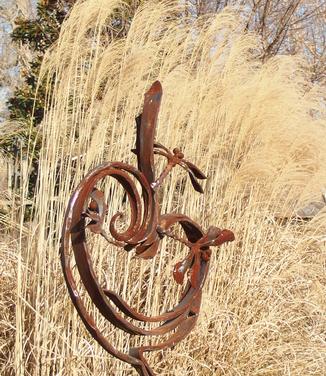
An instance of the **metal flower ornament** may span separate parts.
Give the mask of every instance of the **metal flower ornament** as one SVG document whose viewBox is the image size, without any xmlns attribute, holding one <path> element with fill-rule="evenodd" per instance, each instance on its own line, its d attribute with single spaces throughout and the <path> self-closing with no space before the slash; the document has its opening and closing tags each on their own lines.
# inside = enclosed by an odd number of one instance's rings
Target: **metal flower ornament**
<svg viewBox="0 0 326 376">
<path fill-rule="evenodd" d="M 162 96 L 162 86 L 157 80 L 145 95 L 143 112 L 136 120 L 137 129 L 136 146 L 132 151 L 137 155 L 138 168 L 122 162 L 110 162 L 101 164 L 86 175 L 71 196 L 66 212 L 63 228 L 60 253 L 63 272 L 72 301 L 86 327 L 92 336 L 108 353 L 129 364 L 142 376 L 154 376 L 154 373 L 144 357 L 145 353 L 172 347 L 186 337 L 194 327 L 198 318 L 201 304 L 202 290 L 208 271 L 212 247 L 235 240 L 232 231 L 212 226 L 206 231 L 189 217 L 181 214 L 161 214 L 156 193 L 166 177 L 175 166 L 179 166 L 187 171 L 194 189 L 198 192 L 204 193 L 198 180 L 207 179 L 203 172 L 192 163 L 185 159 L 184 154 L 176 147 L 172 152 L 164 146 L 154 140 L 157 119 Z M 116 293 L 101 286 L 92 264 L 87 239 L 88 232 L 104 237 L 109 243 L 127 251 L 134 250 L 138 258 L 147 259 L 154 258 L 158 251 L 161 240 L 165 237 L 169 237 L 183 244 L 189 251 L 185 259 L 176 263 L 172 272 L 175 282 L 181 285 L 187 279 L 180 301 L 174 308 L 157 316 L 147 316 L 134 309 Z M 89 313 L 77 287 L 70 261 L 70 249 L 73 252 L 78 272 L 87 293 L 102 316 L 120 330 L 132 335 L 147 336 L 157 336 L 159 340 L 155 344 L 132 348 L 126 353 L 117 350 L 98 328 L 94 319 Z M 124 188 L 130 207 L 130 222 L 122 233 L 117 230 L 117 220 L 122 218 L 122 213 L 118 212 L 110 219 L 109 224 L 105 229 L 105 219 L 108 207 L 104 193 L 95 186 L 106 177 L 112 177 Z M 156 179 L 154 168 L 154 154 L 166 157 L 167 165 Z M 184 237 L 177 236 L 173 230 L 176 224 L 181 226 Z M 144 329 L 143 323 L 158 323 L 153 329 Z M 141 189 L 137 189 L 135 181 L 139 183 Z M 159 342 L 160 335 L 165 337 Z M 140 322 L 140 326 L 136 325 L 135 321 Z"/>
</svg>

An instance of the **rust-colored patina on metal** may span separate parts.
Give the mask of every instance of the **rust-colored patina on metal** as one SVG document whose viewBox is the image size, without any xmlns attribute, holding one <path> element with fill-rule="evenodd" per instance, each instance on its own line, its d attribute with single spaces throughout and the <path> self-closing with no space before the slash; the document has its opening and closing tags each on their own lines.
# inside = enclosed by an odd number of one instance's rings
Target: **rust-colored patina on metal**
<svg viewBox="0 0 326 376">
<path fill-rule="evenodd" d="M 80 183 L 69 201 L 64 222 L 61 244 L 61 261 L 65 278 L 71 298 L 86 327 L 95 340 L 109 353 L 132 366 L 143 376 L 155 376 L 144 357 L 144 353 L 168 348 L 173 346 L 187 336 L 193 328 L 198 318 L 201 302 L 202 289 L 207 275 L 211 253 L 210 246 L 218 246 L 226 242 L 235 240 L 231 230 L 224 230 L 211 226 L 206 233 L 196 222 L 181 214 L 161 214 L 159 205 L 157 201 L 156 192 L 173 167 L 179 165 L 187 171 L 195 191 L 203 192 L 198 180 L 207 178 L 195 165 L 185 159 L 183 153 L 177 148 L 171 152 L 164 146 L 154 141 L 155 130 L 162 94 L 161 82 L 156 81 L 145 95 L 143 113 L 136 119 L 137 129 L 136 148 L 132 151 L 137 155 L 138 169 L 125 163 L 115 162 L 105 163 L 92 170 Z M 133 248 L 137 256 L 144 259 L 151 259 L 157 254 L 160 242 L 166 236 L 179 241 L 189 248 L 188 254 L 184 260 L 176 263 L 173 272 L 175 283 L 182 284 L 186 276 L 187 282 L 178 304 L 171 310 L 156 316 L 147 316 L 136 311 L 116 293 L 101 286 L 93 268 L 87 244 L 87 231 L 103 236 L 108 242 L 129 251 Z M 92 301 L 102 315 L 116 327 L 132 335 L 151 336 L 170 335 L 157 344 L 131 348 L 127 354 L 117 350 L 98 328 L 93 317 L 89 314 L 78 290 L 72 271 L 69 252 L 72 248 L 80 277 Z M 104 193 L 95 186 L 108 175 L 114 178 L 122 185 L 128 198 L 131 213 L 129 227 L 121 233 L 117 229 L 117 219 L 123 215 L 119 211 L 111 218 L 108 232 L 104 227 L 104 220 L 108 209 Z M 154 153 L 167 158 L 167 165 L 159 177 L 155 179 L 154 162 Z M 146 330 L 132 323 L 128 318 L 141 322 L 160 323 L 156 328 Z M 174 235 L 172 227 L 177 224 L 181 225 L 185 238 Z M 135 181 L 141 186 L 141 195 L 137 189 Z"/>
</svg>

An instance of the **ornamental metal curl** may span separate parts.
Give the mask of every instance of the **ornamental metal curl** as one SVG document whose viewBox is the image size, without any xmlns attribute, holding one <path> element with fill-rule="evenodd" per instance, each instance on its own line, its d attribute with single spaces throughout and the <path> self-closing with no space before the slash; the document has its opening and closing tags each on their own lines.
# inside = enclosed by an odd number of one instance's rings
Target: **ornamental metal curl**
<svg viewBox="0 0 326 376">
<path fill-rule="evenodd" d="M 187 216 L 180 214 L 161 214 L 156 193 L 166 177 L 177 164 L 187 171 L 194 189 L 198 192 L 204 193 L 198 180 L 207 178 L 199 168 L 184 158 L 184 154 L 176 147 L 172 152 L 161 144 L 154 141 L 155 130 L 162 94 L 162 86 L 157 80 L 145 95 L 143 112 L 136 120 L 137 129 L 136 148 L 132 151 L 137 155 L 138 168 L 119 162 L 104 163 L 92 170 L 80 183 L 70 199 L 66 212 L 63 228 L 60 252 L 63 271 L 71 299 L 90 334 L 108 353 L 129 364 L 142 376 L 151 376 L 155 375 L 144 357 L 144 353 L 170 348 L 187 336 L 194 327 L 199 315 L 203 285 L 207 275 L 211 253 L 210 246 L 217 246 L 235 239 L 232 231 L 211 226 L 206 232 L 196 223 Z M 87 244 L 87 231 L 101 235 L 111 244 L 129 251 L 133 248 L 137 256 L 143 259 L 151 259 L 157 254 L 160 242 L 165 237 L 173 238 L 190 249 L 185 259 L 176 263 L 173 272 L 174 281 L 181 285 L 187 275 L 187 282 L 179 303 L 171 310 L 157 316 L 147 316 L 134 309 L 116 293 L 101 286 L 94 270 Z M 158 336 L 172 333 L 169 337 L 153 345 L 130 348 L 127 354 L 116 349 L 101 332 L 86 307 L 77 288 L 70 261 L 70 248 L 72 248 L 80 277 L 88 294 L 102 316 L 115 326 L 129 334 L 144 336 Z M 116 179 L 126 192 L 130 207 L 130 223 L 125 231 L 119 232 L 116 225 L 117 219 L 123 215 L 119 212 L 110 219 L 109 232 L 105 229 L 104 222 L 108 207 L 103 192 L 96 187 L 97 183 L 108 176 Z M 166 157 L 167 165 L 159 177 L 155 180 L 154 161 L 154 154 Z M 132 323 L 127 318 L 146 323 L 161 323 L 153 329 L 144 329 Z M 173 234 L 172 227 L 176 224 L 180 224 L 186 237 L 182 238 Z M 141 195 L 136 187 L 135 180 L 140 184 Z"/>
</svg>

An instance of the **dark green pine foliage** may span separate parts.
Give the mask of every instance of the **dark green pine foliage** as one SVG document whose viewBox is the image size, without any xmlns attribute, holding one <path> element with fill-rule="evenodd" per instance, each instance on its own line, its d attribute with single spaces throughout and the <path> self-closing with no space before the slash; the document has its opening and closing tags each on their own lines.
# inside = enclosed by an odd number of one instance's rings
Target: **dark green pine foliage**
<svg viewBox="0 0 326 376">
<path fill-rule="evenodd" d="M 45 52 L 58 38 L 61 26 L 72 4 L 54 1 L 46 3 L 38 4 L 36 18 L 31 20 L 20 19 L 16 21 L 16 26 L 11 35 L 13 41 L 28 46 L 33 53 L 33 59 L 30 63 L 30 68 L 22 72 L 24 80 L 22 85 L 15 90 L 13 95 L 8 101 L 8 106 L 10 119 L 18 121 L 20 125 L 18 131 L 11 135 L 1 147 L 4 153 L 8 156 L 14 159 L 16 167 L 15 185 L 19 190 L 20 184 L 19 180 L 20 172 L 20 160 L 27 160 L 31 168 L 31 175 L 29 185 L 29 197 L 33 196 L 35 189 L 36 180 L 38 171 L 38 160 L 41 141 L 37 126 L 41 123 L 44 115 L 44 111 L 46 95 L 45 83 L 40 83 L 38 87 L 38 78 L 43 57 Z"/>
<path fill-rule="evenodd" d="M 51 99 L 51 88 L 46 87 L 45 83 L 39 82 L 39 74 L 44 54 L 58 38 L 62 24 L 74 3 L 74 0 L 48 0 L 38 4 L 36 18 L 32 20 L 21 19 L 16 22 L 16 26 L 12 34 L 13 41 L 29 46 L 33 53 L 33 59 L 30 63 L 30 70 L 23 72 L 24 83 L 14 91 L 14 95 L 7 101 L 11 120 L 19 121 L 21 125 L 17 133 L 17 131 L 1 143 L 1 148 L 4 153 L 13 158 L 16 167 L 15 182 L 14 186 L 18 188 L 22 185 L 19 180 L 21 164 L 21 160 L 27 160 L 31 168 L 28 195 L 31 199 L 34 195 L 38 171 L 38 163 L 41 144 L 41 136 L 38 126 L 42 121 L 44 115 L 45 101 Z M 116 16 L 112 18 L 105 34 L 105 39 L 110 40 L 125 36 L 135 12 L 140 5 L 146 1 L 143 0 L 125 1 L 129 6 L 128 11 L 124 14 L 117 12 Z"/>
</svg>

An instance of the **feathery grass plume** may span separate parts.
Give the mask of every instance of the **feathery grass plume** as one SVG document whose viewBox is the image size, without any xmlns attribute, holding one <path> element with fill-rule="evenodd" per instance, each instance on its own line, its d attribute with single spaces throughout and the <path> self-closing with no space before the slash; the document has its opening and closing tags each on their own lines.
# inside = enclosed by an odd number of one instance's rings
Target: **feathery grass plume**
<svg viewBox="0 0 326 376">
<path fill-rule="evenodd" d="M 180 9 L 169 2 L 147 2 L 137 11 L 126 38 L 110 41 L 106 36 L 107 27 L 114 27 L 114 14 L 126 12 L 126 4 L 117 0 L 87 0 L 77 2 L 62 28 L 59 39 L 46 58 L 41 73 L 53 83 L 54 91 L 46 110 L 42 126 L 43 142 L 40 158 L 40 174 L 33 206 L 35 214 L 27 242 L 20 241 L 17 254 L 23 261 L 17 268 L 16 333 L 15 351 L 7 359 L 16 366 L 16 374 L 37 375 L 131 375 L 129 367 L 107 355 L 86 332 L 68 297 L 58 257 L 60 234 L 65 208 L 72 190 L 90 168 L 105 160 L 135 162 L 130 150 L 135 144 L 135 118 L 141 111 L 144 92 L 155 79 L 161 80 L 164 92 L 156 139 L 170 148 L 181 146 L 186 156 L 199 165 L 208 176 L 204 195 L 197 195 L 177 167 L 161 190 L 162 212 L 180 211 L 206 226 L 213 223 L 234 230 L 237 241 L 213 253 L 200 319 L 193 333 L 173 350 L 149 356 L 159 375 L 321 375 L 326 366 L 325 326 L 325 208 L 310 221 L 290 221 L 291 216 L 305 204 L 320 198 L 322 188 L 326 186 L 326 142 L 325 113 L 318 101 L 318 86 L 308 91 L 304 74 L 294 57 L 278 57 L 263 65 L 256 57 L 259 43 L 254 35 L 240 33 L 235 15 L 228 11 L 196 20 L 180 17 Z M 155 260 L 142 262 L 98 240 L 93 240 L 92 260 L 102 283 L 117 291 L 143 311 L 152 314 L 173 306 L 179 291 L 172 279 L 172 267 L 185 251 L 166 241 Z M 119 349 L 127 349 L 130 343 L 140 343 L 108 325 L 87 302 L 102 330 Z M 103 187 L 109 196 L 109 217 L 121 207 L 121 189 L 108 180 Z M 163 168 L 162 160 L 157 160 L 157 169 Z"/>
</svg>

